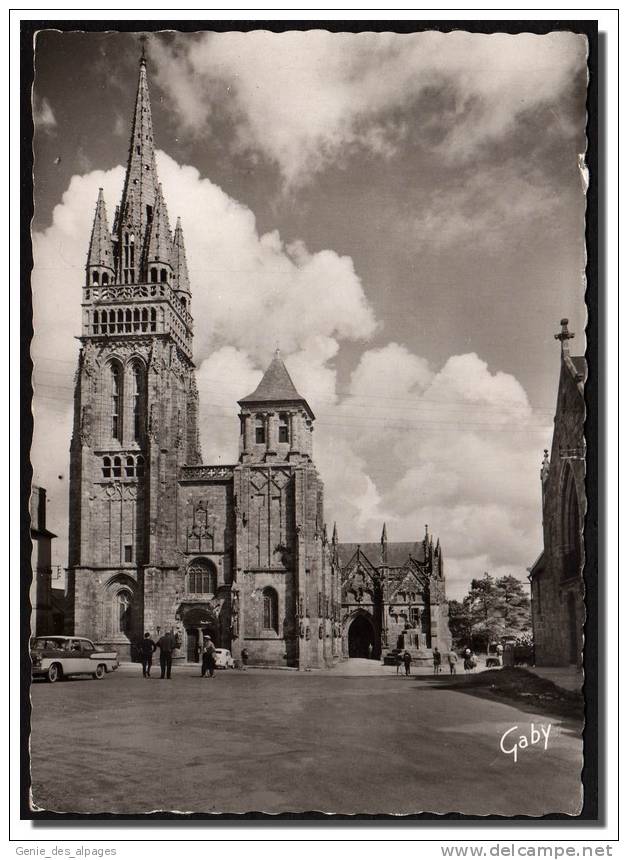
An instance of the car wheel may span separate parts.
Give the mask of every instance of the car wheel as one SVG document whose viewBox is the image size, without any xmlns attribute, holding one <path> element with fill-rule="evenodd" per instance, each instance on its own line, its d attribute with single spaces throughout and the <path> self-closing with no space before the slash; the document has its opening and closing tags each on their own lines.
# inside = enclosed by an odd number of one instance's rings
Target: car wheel
<svg viewBox="0 0 628 860">
<path fill-rule="evenodd" d="M 53 683 L 62 678 L 62 670 L 60 665 L 56 663 L 52 663 L 49 668 L 47 675 L 47 680 L 52 683 Z"/>
<path fill-rule="evenodd" d="M 96 669 L 94 673 L 93 677 L 98 680 L 102 680 L 105 676 L 106 672 L 106 668 L 104 664 L 99 664 Z"/>
</svg>

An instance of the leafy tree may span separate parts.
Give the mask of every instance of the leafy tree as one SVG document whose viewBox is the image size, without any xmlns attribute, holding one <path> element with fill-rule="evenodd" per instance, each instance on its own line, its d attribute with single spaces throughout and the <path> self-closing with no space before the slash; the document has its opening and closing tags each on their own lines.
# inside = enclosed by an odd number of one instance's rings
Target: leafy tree
<svg viewBox="0 0 628 860">
<path fill-rule="evenodd" d="M 525 584 L 511 575 L 506 575 L 496 581 L 500 609 L 503 619 L 504 631 L 502 635 L 512 636 L 516 638 L 525 638 L 531 631 L 531 602 Z"/>
<path fill-rule="evenodd" d="M 472 633 L 472 624 L 471 617 L 467 603 L 454 600 L 449 600 L 449 627 L 451 632 L 454 647 L 461 647 L 471 641 Z"/>
<path fill-rule="evenodd" d="M 455 646 L 470 645 L 475 651 L 487 651 L 490 643 L 499 639 L 503 636 L 511 636 L 518 639 L 525 639 L 529 637 L 531 629 L 530 599 L 526 592 L 524 583 L 510 575 L 496 579 L 485 572 L 484 576 L 471 581 L 469 591 L 462 602 L 450 600 L 449 607 L 450 628 Z"/>
</svg>

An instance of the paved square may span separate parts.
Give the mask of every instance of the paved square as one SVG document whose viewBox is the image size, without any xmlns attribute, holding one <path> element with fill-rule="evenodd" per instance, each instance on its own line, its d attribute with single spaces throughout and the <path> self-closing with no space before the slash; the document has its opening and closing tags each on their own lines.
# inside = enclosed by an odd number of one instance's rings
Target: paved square
<svg viewBox="0 0 628 860">
<path fill-rule="evenodd" d="M 345 677 L 336 672 L 306 673 L 255 670 L 219 672 L 213 680 L 200 679 L 196 668 L 176 667 L 171 680 L 142 679 L 139 666 L 125 666 L 101 682 L 81 678 L 53 684 L 35 682 L 32 688 L 32 775 L 34 804 L 49 811 L 143 813 L 158 810 L 189 812 L 300 812 L 373 813 L 460 812 L 469 814 L 538 815 L 555 812 L 577 814 L 580 808 L 581 737 L 578 722 L 540 715 L 464 692 L 464 676 L 455 690 L 436 687 L 428 676 L 404 678 L 387 669 L 370 676 Z M 515 725 L 529 734 L 530 723 L 553 723 L 547 752 L 541 744 L 520 751 L 517 763 L 498 749 L 502 733 Z"/>
</svg>

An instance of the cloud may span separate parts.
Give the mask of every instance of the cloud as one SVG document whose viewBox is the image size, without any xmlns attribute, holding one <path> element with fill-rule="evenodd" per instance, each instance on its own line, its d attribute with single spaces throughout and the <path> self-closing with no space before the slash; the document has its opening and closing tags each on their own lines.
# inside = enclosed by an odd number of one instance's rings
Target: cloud
<svg viewBox="0 0 628 860">
<path fill-rule="evenodd" d="M 49 101 L 44 96 L 39 103 L 34 106 L 33 117 L 35 127 L 46 132 L 50 132 L 57 127 L 57 121 Z"/>
<path fill-rule="evenodd" d="M 495 251 L 501 254 L 512 244 L 521 241 L 521 228 L 546 233 L 556 228 L 560 221 L 557 215 L 565 204 L 564 197 L 559 194 L 554 182 L 539 168 L 521 161 L 497 166 L 484 166 L 482 171 L 472 171 L 454 185 L 444 185 L 424 197 L 420 215 L 413 219 L 411 233 L 418 249 L 423 247 L 438 251 L 456 245 L 462 244 L 487 251 Z M 407 229 L 407 218 L 402 225 Z"/>
<path fill-rule="evenodd" d="M 374 540 L 380 535 L 382 519 L 388 522 L 390 541 L 420 538 L 425 521 L 442 540 L 446 561 L 451 560 L 450 588 L 454 595 L 484 569 L 506 569 L 522 577 L 540 547 L 538 466 L 540 454 L 552 431 L 531 408 L 524 390 L 514 376 L 490 369 L 475 353 L 452 356 L 437 369 L 399 343 L 363 348 L 379 327 L 351 259 L 328 249 L 313 253 L 300 241 L 285 244 L 277 231 L 259 235 L 253 213 L 193 169 L 158 153 L 158 167 L 171 217 L 182 217 L 193 292 L 192 303 L 204 462 L 236 462 L 238 451 L 237 400 L 254 389 L 278 342 L 296 386 L 316 413 L 315 461 L 326 484 L 326 510 L 329 523 L 337 519 L 342 540 Z M 47 230 L 33 235 L 35 266 L 33 275 L 35 394 L 35 432 L 32 455 L 36 481 L 51 489 L 50 527 L 60 535 L 55 551 L 60 564 L 65 562 L 67 523 L 67 481 L 73 383 L 81 324 L 80 294 L 97 190 L 102 185 L 110 216 L 122 190 L 123 167 L 73 177 Z M 349 340 L 362 345 L 363 352 L 346 385 L 339 382 L 335 361 Z"/>
<path fill-rule="evenodd" d="M 345 34 L 322 31 L 272 33 L 260 30 L 248 33 L 206 34 L 200 37 L 178 36 L 169 43 L 153 39 L 151 50 L 159 85 L 169 96 L 173 111 L 189 133 L 206 133 L 215 113 L 226 111 L 235 124 L 239 148 L 258 150 L 279 167 L 287 185 L 300 185 L 331 164 L 340 164 L 357 147 L 389 158 L 408 135 L 419 133 L 449 158 L 461 161 L 475 156 L 483 145 L 509 134 L 521 119 L 543 105 L 553 105 L 558 124 L 569 125 L 560 103 L 586 65 L 586 39 L 574 33 L 528 34 L 487 34 L 423 32 L 414 34 L 372 33 Z M 402 119 L 400 108 L 411 112 Z"/>
</svg>

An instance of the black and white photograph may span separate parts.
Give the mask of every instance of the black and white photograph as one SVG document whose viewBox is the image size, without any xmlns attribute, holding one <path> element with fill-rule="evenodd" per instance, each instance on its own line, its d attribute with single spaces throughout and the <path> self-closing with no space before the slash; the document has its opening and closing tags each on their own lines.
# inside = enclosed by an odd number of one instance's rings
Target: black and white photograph
<svg viewBox="0 0 628 860">
<path fill-rule="evenodd" d="M 25 645 L 30 659 L 27 806 L 30 814 L 268 816 L 562 816 L 571 825 L 585 809 L 583 730 L 597 731 L 584 674 L 597 676 L 593 604 L 598 573 L 596 533 L 592 525 L 596 435 L 587 420 L 597 401 L 596 342 L 589 329 L 599 295 L 593 266 L 591 76 L 597 37 L 592 27 L 524 20 L 519 27 L 411 24 L 354 28 L 199 22 L 131 29 L 109 19 L 89 28 L 51 23 L 33 32 L 31 50 L 32 162 L 32 270 L 25 264 L 33 319 L 26 343 L 33 433 L 28 442 L 31 553 L 25 558 Z"/>
</svg>

